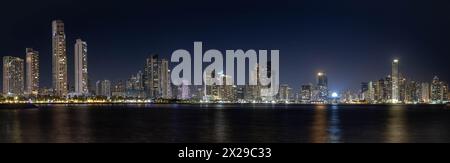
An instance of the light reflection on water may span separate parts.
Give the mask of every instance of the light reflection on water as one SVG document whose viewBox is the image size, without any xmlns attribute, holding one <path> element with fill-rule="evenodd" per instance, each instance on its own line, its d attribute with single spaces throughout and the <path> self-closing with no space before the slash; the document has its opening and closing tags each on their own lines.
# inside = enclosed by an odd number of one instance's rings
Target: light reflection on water
<svg viewBox="0 0 450 163">
<path fill-rule="evenodd" d="M 408 142 L 408 136 L 407 138 L 408 130 L 407 121 L 405 115 L 406 108 L 403 107 L 399 105 L 395 105 L 397 106 L 391 106 L 391 107 L 388 111 L 389 116 L 387 121 L 387 129 L 385 137 L 387 138 L 386 142 L 391 143 L 403 143 Z"/>
<path fill-rule="evenodd" d="M 334 143 L 357 142 L 382 142 L 393 143 L 416 142 L 450 142 L 450 110 L 443 109 L 442 106 L 424 106 L 394 105 L 390 106 L 340 105 L 234 105 L 227 104 L 215 105 L 163 105 L 154 104 L 150 105 L 59 105 L 43 106 L 39 109 L 25 110 L 0 110 L 0 142 L 13 142 L 17 143 L 26 142 L 137 142 L 180 142 L 185 143 L 206 142 L 233 142 L 266 143 L 287 142 Z"/>
</svg>

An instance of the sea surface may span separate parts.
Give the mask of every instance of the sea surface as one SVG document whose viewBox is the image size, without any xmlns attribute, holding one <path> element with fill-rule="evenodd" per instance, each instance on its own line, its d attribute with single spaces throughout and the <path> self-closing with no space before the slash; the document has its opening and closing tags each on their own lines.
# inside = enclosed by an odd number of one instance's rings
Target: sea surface
<svg viewBox="0 0 450 163">
<path fill-rule="evenodd" d="M 39 109 L 0 109 L 0 143 L 79 143 L 112 142 L 185 143 L 386 143 L 450 143 L 450 109 L 443 105 L 283 105 L 261 104 L 207 104 L 199 105 L 163 104 L 104 104 L 100 105 L 55 104 L 51 105 L 39 105 Z"/>
</svg>

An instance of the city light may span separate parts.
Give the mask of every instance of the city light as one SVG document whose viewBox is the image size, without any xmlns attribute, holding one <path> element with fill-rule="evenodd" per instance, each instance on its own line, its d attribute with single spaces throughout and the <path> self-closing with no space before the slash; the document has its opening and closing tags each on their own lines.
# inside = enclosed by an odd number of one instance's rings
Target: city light
<svg viewBox="0 0 450 163">
<path fill-rule="evenodd" d="M 334 92 L 333 92 L 331 96 L 333 97 L 331 98 L 337 98 L 338 97 L 338 93 Z"/>
<path fill-rule="evenodd" d="M 249 76 L 248 83 L 236 85 L 228 81 L 234 81 L 233 74 L 228 74 L 221 69 L 215 76 L 213 81 L 224 81 L 233 85 L 222 84 L 212 85 L 193 84 L 188 80 L 172 80 L 173 75 L 184 71 L 174 71 L 180 64 L 171 70 L 167 59 L 155 54 L 145 59 L 144 68 L 140 69 L 129 78 L 115 81 L 105 79 L 94 82 L 95 88 L 89 88 L 88 69 L 87 43 L 81 39 L 76 39 L 75 50 L 75 81 L 72 89 L 68 88 L 67 68 L 66 39 L 63 20 L 57 20 L 52 22 L 53 35 L 52 40 L 59 44 L 53 44 L 53 60 L 59 62 L 53 62 L 53 68 L 58 67 L 52 75 L 53 83 L 52 88 L 39 88 L 39 52 L 31 48 L 26 48 L 26 65 L 21 57 L 4 56 L 3 88 L 4 92 L 0 103 L 73 103 L 77 104 L 90 103 L 203 103 L 241 103 L 324 104 L 350 103 L 363 104 L 443 104 L 448 103 L 448 84 L 436 76 L 431 83 L 407 80 L 406 73 L 401 72 L 399 59 L 395 58 L 391 64 L 391 70 L 385 78 L 377 78 L 373 81 L 362 82 L 360 89 L 338 93 L 330 91 L 327 73 L 323 71 L 317 72 L 315 83 L 303 84 L 298 91 L 284 83 L 269 84 L 270 88 L 276 85 L 280 86 L 278 90 L 266 89 L 260 82 L 263 77 L 258 74 L 254 76 Z M 279 80 L 279 72 L 274 72 L 272 68 L 277 62 L 271 57 L 270 63 L 271 69 L 271 78 Z M 252 71 L 259 72 L 261 67 L 268 67 L 270 62 L 263 62 Z M 202 42 L 194 42 L 194 48 L 202 49 Z M 194 58 L 200 58 L 199 63 L 203 55 L 194 51 Z M 194 75 L 200 82 L 202 75 Z M 245 68 L 238 68 L 238 72 L 244 72 Z M 194 67 L 202 68 L 199 64 Z M 27 67 L 27 72 L 22 67 Z M 277 51 L 275 56 L 279 56 Z M 180 81 L 179 86 L 176 81 Z M 300 83 L 291 83 L 296 85 Z"/>
</svg>

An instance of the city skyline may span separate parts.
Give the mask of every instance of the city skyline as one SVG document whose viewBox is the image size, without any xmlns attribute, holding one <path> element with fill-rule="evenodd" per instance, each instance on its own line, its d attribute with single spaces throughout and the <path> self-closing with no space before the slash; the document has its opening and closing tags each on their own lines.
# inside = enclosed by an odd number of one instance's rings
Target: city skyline
<svg viewBox="0 0 450 163">
<path fill-rule="evenodd" d="M 109 98 L 114 96 L 133 97 L 155 99 L 192 99 L 194 92 L 190 92 L 191 87 L 185 80 L 180 87 L 172 84 L 170 77 L 170 70 L 169 63 L 165 58 L 161 58 L 157 55 L 150 55 L 146 60 L 143 68 L 139 69 L 137 78 L 131 77 L 123 86 L 122 80 L 112 81 L 107 79 L 95 81 L 95 90 L 89 90 L 90 80 L 88 73 L 88 58 L 87 43 L 80 39 L 76 39 L 74 57 L 74 86 L 69 86 L 68 76 L 72 75 L 67 69 L 67 63 L 70 62 L 67 58 L 65 27 L 63 20 L 53 20 L 52 25 L 52 62 L 53 86 L 50 91 L 52 95 L 63 97 L 101 95 Z M 433 79 L 431 86 L 427 86 L 427 82 L 419 82 L 416 87 L 415 81 L 409 79 L 400 68 L 400 60 L 397 58 L 392 61 L 391 74 L 386 77 L 386 82 L 382 79 L 376 83 L 371 82 L 361 84 L 360 93 L 356 98 L 348 92 L 340 94 L 345 96 L 344 102 L 364 101 L 370 103 L 399 103 L 426 102 L 439 103 L 448 101 L 448 83 L 440 81 L 436 75 Z M 329 88 L 327 74 L 323 71 L 319 71 L 316 77 L 316 84 L 309 87 L 302 84 L 298 91 L 281 81 L 281 88 L 276 96 L 266 97 L 260 91 L 265 87 L 259 85 L 251 86 L 247 85 L 242 88 L 244 92 L 251 92 L 250 99 L 248 93 L 243 93 L 242 98 L 237 98 L 237 87 L 241 85 L 205 86 L 203 95 L 197 95 L 201 101 L 217 100 L 236 101 L 244 100 L 249 101 L 279 101 L 299 103 L 329 103 L 339 97 L 338 93 L 344 90 L 333 90 Z M 26 73 L 24 67 L 23 59 L 9 56 L 3 58 L 4 75 L 3 73 L 4 90 L 3 95 L 8 96 L 37 96 L 39 91 L 45 91 L 39 87 L 40 72 L 39 65 L 39 52 L 31 48 L 26 48 Z M 212 78 L 221 78 L 228 83 L 233 78 L 222 72 L 211 72 Z M 259 75 L 249 77 L 256 81 L 260 79 Z M 413 93 L 411 89 L 416 90 L 421 90 Z M 256 73 L 260 71 L 257 65 Z M 132 83 L 139 83 L 137 87 Z M 270 74 L 268 70 L 262 69 Z M 411 87 L 409 82 L 413 82 Z"/>
<path fill-rule="evenodd" d="M 390 63 L 395 57 L 402 60 L 402 71 L 416 80 L 424 81 L 437 76 L 446 82 L 450 79 L 446 61 L 450 52 L 448 48 L 449 24 L 445 22 L 450 14 L 439 14 L 446 11 L 443 2 L 428 2 L 424 5 L 413 2 L 393 2 L 379 1 L 369 6 L 366 2 L 330 3 L 335 5 L 325 6 L 321 3 L 304 1 L 273 5 L 261 3 L 240 2 L 236 3 L 220 2 L 216 5 L 210 5 L 211 2 L 200 3 L 195 1 L 191 3 L 179 2 L 172 4 L 164 2 L 140 2 L 125 4 L 115 4 L 59 2 L 55 4 L 48 2 L 31 2 L 33 7 L 28 10 L 19 4 L 12 3 L 11 7 L 1 12 L 12 13 L 16 9 L 24 12 L 5 18 L 4 23 L 9 25 L 1 26 L 2 35 L 11 39 L 2 40 L 1 44 L 9 48 L 0 48 L 0 55 L 5 55 L 21 56 L 23 49 L 31 47 L 40 52 L 41 61 L 49 61 L 51 50 L 48 25 L 52 20 L 61 19 L 66 23 L 67 49 L 67 58 L 72 61 L 73 57 L 75 39 L 81 38 L 89 43 L 90 66 L 92 82 L 105 79 L 115 80 L 127 78 L 143 65 L 138 62 L 153 54 L 157 54 L 166 59 L 176 49 L 190 47 L 193 41 L 204 41 L 207 49 L 280 49 L 281 79 L 298 90 L 301 84 L 313 81 L 317 72 L 323 71 L 327 73 L 330 79 L 330 90 L 341 90 L 351 87 L 357 89 L 360 82 L 370 80 L 375 76 L 385 76 L 390 74 L 390 67 L 380 63 Z M 41 62 L 41 86 L 51 87 L 51 65 L 47 62 Z M 73 72 L 73 63 L 68 61 L 68 71 Z M 120 69 L 116 66 L 106 67 L 101 64 L 114 65 L 124 64 Z M 69 76 L 69 84 L 73 86 L 73 77 Z M 147 10 L 144 6 L 153 6 Z M 427 20 L 443 20 L 431 22 Z M 265 25 L 259 27 L 259 22 Z M 237 8 L 230 9 L 231 5 Z"/>
</svg>

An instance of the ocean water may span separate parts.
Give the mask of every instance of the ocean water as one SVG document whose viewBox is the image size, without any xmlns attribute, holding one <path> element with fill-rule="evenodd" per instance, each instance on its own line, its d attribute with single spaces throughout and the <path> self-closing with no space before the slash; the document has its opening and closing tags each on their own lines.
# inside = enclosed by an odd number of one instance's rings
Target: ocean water
<svg viewBox="0 0 450 163">
<path fill-rule="evenodd" d="M 450 109 L 442 105 L 309 105 L 233 104 L 184 105 L 172 104 L 120 104 L 78 105 L 74 104 L 66 105 L 61 104 L 57 105 L 39 105 L 39 109 L 0 109 L 0 142 L 5 143 L 78 143 L 113 142 L 182 143 L 450 143 Z"/>
</svg>

